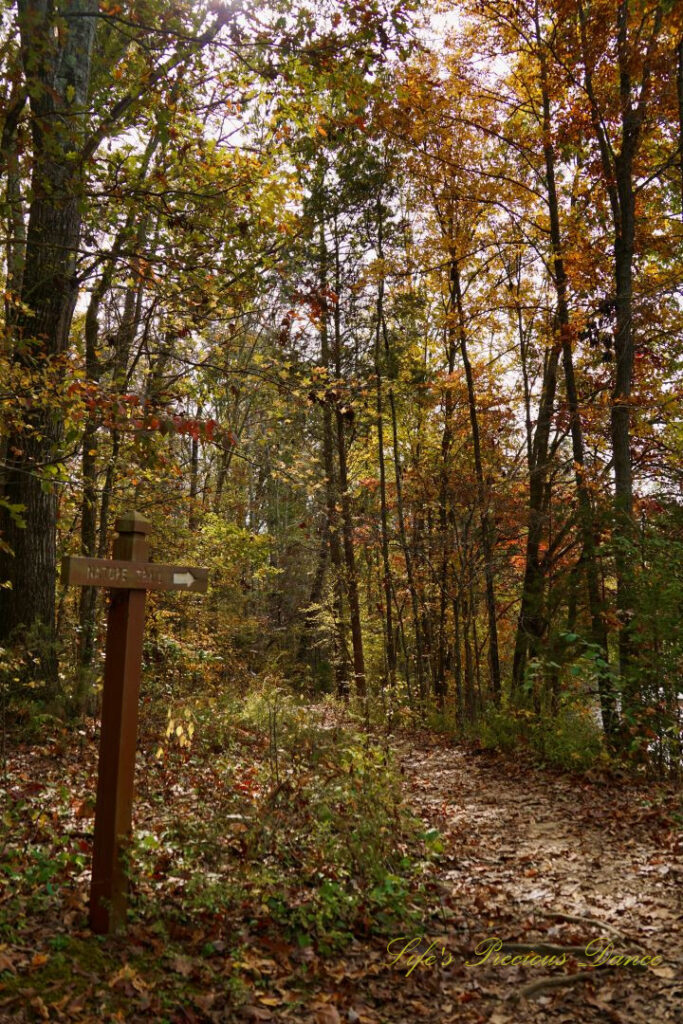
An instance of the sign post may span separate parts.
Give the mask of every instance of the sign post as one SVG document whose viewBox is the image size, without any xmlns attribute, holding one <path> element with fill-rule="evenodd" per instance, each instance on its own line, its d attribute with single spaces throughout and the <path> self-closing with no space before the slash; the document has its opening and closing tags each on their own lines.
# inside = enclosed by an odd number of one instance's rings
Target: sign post
<svg viewBox="0 0 683 1024">
<path fill-rule="evenodd" d="M 114 558 L 110 560 L 69 556 L 62 563 L 62 581 L 69 584 L 112 588 L 108 619 L 102 705 L 102 715 L 90 901 L 90 924 L 93 931 L 103 935 L 125 928 L 127 893 L 125 849 L 131 833 L 139 691 L 141 674 L 146 589 L 206 592 L 209 572 L 205 569 L 155 564 L 148 561 L 148 538 L 152 525 L 136 511 L 116 520 L 117 538 L 114 543 Z"/>
</svg>

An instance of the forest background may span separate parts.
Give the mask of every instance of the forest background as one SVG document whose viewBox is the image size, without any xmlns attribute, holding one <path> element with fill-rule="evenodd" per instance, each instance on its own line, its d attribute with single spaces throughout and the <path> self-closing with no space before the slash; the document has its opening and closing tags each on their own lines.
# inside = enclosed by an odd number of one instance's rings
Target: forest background
<svg viewBox="0 0 683 1024">
<path fill-rule="evenodd" d="M 675 3 L 465 3 L 425 13 L 408 4 L 250 5 L 35 3 L 4 4 L 2 33 L 5 331 L 0 369 L 4 402 L 0 614 L 5 700 L 12 715 L 34 703 L 74 716 L 92 706 L 102 664 L 102 605 L 94 587 L 67 595 L 56 579 L 62 554 L 109 555 L 115 515 L 134 507 L 154 523 L 157 559 L 204 563 L 211 569 L 211 599 L 197 605 L 152 597 L 147 659 L 228 684 L 238 674 L 277 674 L 306 692 L 380 701 L 383 714 L 427 715 L 509 745 L 520 741 L 588 761 L 600 750 L 626 752 L 664 773 L 679 767 L 681 642 L 681 354 L 683 55 L 681 10 Z"/>
</svg>

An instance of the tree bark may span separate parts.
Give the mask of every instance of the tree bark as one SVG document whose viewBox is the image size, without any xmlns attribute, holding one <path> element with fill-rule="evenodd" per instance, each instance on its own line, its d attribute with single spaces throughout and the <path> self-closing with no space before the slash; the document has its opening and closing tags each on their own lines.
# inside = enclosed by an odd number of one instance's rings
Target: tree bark
<svg viewBox="0 0 683 1024">
<path fill-rule="evenodd" d="M 388 679 L 390 686 L 396 683 L 396 651 L 393 628 L 392 605 L 393 587 L 389 551 L 388 518 L 386 487 L 386 470 L 384 448 L 384 423 L 381 348 L 381 337 L 384 318 L 384 278 L 380 275 L 377 294 L 374 357 L 375 366 L 378 458 L 380 481 L 380 516 L 384 606 Z M 379 259 L 383 261 L 383 225 L 381 199 L 381 194 L 377 202 L 377 242 Z"/>
<path fill-rule="evenodd" d="M 24 217 L 24 204 L 21 192 L 21 177 L 17 133 L 19 121 L 27 98 L 24 88 L 14 85 L 9 99 L 0 142 L 0 169 L 5 171 L 7 180 L 6 191 L 6 213 L 5 220 L 7 232 L 6 255 L 5 303 L 6 317 L 6 342 L 11 338 L 11 330 L 15 315 L 14 297 L 21 294 L 26 246 L 26 227 Z"/>
<path fill-rule="evenodd" d="M 57 32 L 56 13 L 50 0 L 19 0 L 18 7 L 22 57 L 30 104 L 33 153 L 25 264 L 20 296 L 24 307 L 16 318 L 14 329 L 14 359 L 29 370 L 64 379 L 63 363 L 78 291 L 76 264 L 81 228 L 83 189 L 82 163 L 79 158 L 88 99 L 91 58 L 98 5 L 96 0 L 72 0 L 60 10 L 61 26 Z M 4 498 L 11 504 L 23 507 L 24 529 L 3 509 L 3 535 L 14 557 L 0 551 L 0 579 L 9 581 L 12 589 L 0 588 L 0 642 L 5 642 L 15 630 L 38 624 L 43 672 L 52 691 L 57 688 L 57 663 L 54 645 L 57 499 L 54 485 L 44 471 L 59 462 L 63 430 L 59 411 L 41 396 L 28 416 L 23 430 L 12 432 L 8 440 Z"/>
<path fill-rule="evenodd" d="M 340 400 L 337 396 L 336 405 L 336 433 L 340 496 L 342 537 L 345 567 L 345 578 L 350 617 L 353 658 L 353 669 L 356 695 L 362 698 L 366 696 L 366 680 L 358 583 L 353 536 L 353 530 L 348 476 L 345 414 L 342 410 Z M 334 328 L 334 362 L 337 379 L 341 382 L 342 376 L 341 354 L 342 346 L 340 310 L 339 298 L 341 291 L 341 271 L 339 259 L 339 235 L 335 224 L 335 292 L 337 297 L 334 306 L 333 324 Z"/>
<path fill-rule="evenodd" d="M 452 257 L 450 266 L 452 295 L 451 305 L 457 311 L 460 348 L 466 380 L 473 447 L 484 560 L 486 604 L 489 630 L 489 660 L 491 688 L 495 704 L 500 703 L 501 691 L 501 683 L 493 563 L 493 548 L 492 527 L 488 505 L 488 498 L 484 476 L 477 409 L 473 375 L 468 353 L 459 266 L 456 258 Z"/>
<path fill-rule="evenodd" d="M 616 369 L 612 394 L 611 427 L 615 489 L 614 500 L 614 552 L 617 583 L 617 614 L 620 622 L 619 635 L 620 672 L 623 686 L 625 711 L 633 705 L 635 682 L 633 669 L 636 658 L 634 631 L 636 598 L 633 561 L 634 525 L 632 513 L 633 485 L 630 437 L 630 406 L 634 359 L 633 319 L 633 268 L 635 229 L 634 161 L 641 139 L 651 85 L 652 59 L 661 28 L 663 11 L 660 3 L 653 10 L 654 18 L 649 38 L 643 42 L 644 52 L 641 78 L 635 89 L 632 78 L 633 52 L 628 23 L 629 7 L 627 0 L 620 0 L 616 14 L 616 57 L 619 97 L 619 150 L 611 145 L 605 126 L 608 120 L 600 108 L 593 75 L 594 67 L 589 42 L 589 27 L 585 5 L 580 0 L 578 7 L 580 40 L 584 70 L 584 83 L 590 106 L 592 127 L 598 143 L 606 189 L 612 214 L 614 237 L 614 270 L 616 319 L 615 342 Z M 644 40 L 640 26 L 638 37 Z"/>
<path fill-rule="evenodd" d="M 420 701 L 424 703 L 426 696 L 424 677 L 424 654 L 420 616 L 419 599 L 414 575 L 412 555 L 407 535 L 403 497 L 403 486 L 398 433 L 398 421 L 394 388 L 392 383 L 388 390 L 392 430 L 392 441 L 396 490 L 397 516 L 400 542 L 406 568 L 406 577 L 410 594 L 415 644 L 416 672 Z M 389 362 L 390 344 L 386 325 L 383 325 L 385 353 Z"/>
<path fill-rule="evenodd" d="M 95 556 L 97 545 L 98 496 L 97 491 L 97 440 L 99 421 L 96 411 L 92 410 L 87 414 L 82 441 L 82 465 L 83 495 L 81 505 L 81 550 L 83 555 L 89 557 Z M 85 319 L 85 360 L 86 380 L 99 386 L 101 378 L 101 367 L 97 352 L 98 335 L 99 331 L 98 314 L 102 299 L 110 287 L 115 264 L 111 261 L 92 292 Z M 97 588 L 93 587 L 80 587 L 79 614 L 80 636 L 79 661 L 82 668 L 89 667 L 93 659 L 95 628 L 95 612 L 97 597 Z"/>
<path fill-rule="evenodd" d="M 557 381 L 557 372 L 560 352 L 557 339 L 553 338 L 552 345 L 546 353 L 544 362 L 543 381 L 537 424 L 534 434 L 529 481 L 529 495 L 525 570 L 513 661 L 512 680 L 512 691 L 518 694 L 522 686 L 529 650 L 533 658 L 538 655 L 547 624 L 544 612 L 545 575 L 539 555 L 541 543 L 546 526 L 544 497 L 548 471 L 548 452 Z"/>
<path fill-rule="evenodd" d="M 444 398 L 444 423 L 441 442 L 441 452 L 439 482 L 439 527 L 441 554 L 438 586 L 440 595 L 438 627 L 438 642 L 435 665 L 435 693 L 439 706 L 443 709 L 447 692 L 446 671 L 445 667 L 447 639 L 446 620 L 449 604 L 449 581 L 451 554 L 449 540 L 449 524 L 451 520 L 449 505 L 449 483 L 450 461 L 453 435 L 452 428 L 452 420 L 454 409 L 451 381 L 454 372 L 458 343 L 456 325 L 452 307 L 446 328 L 447 344 L 447 363 L 448 379 L 446 383 Z M 453 235 L 453 221 L 452 216 L 449 224 L 451 238 Z"/>
<path fill-rule="evenodd" d="M 608 659 L 608 642 L 601 595 L 596 550 L 593 508 L 585 477 L 585 449 L 573 360 L 566 270 L 562 250 L 562 236 L 555 170 L 555 154 L 551 132 L 551 109 L 545 45 L 542 39 L 538 6 L 538 1 L 535 6 L 534 26 L 538 51 L 542 99 L 542 120 L 547 194 L 549 210 L 551 243 L 553 254 L 553 279 L 557 300 L 557 309 L 567 401 L 569 410 L 575 480 L 577 495 L 579 527 L 582 541 L 581 563 L 585 569 L 591 627 L 590 641 L 599 648 L 606 664 Z M 609 671 L 601 671 L 598 677 L 603 725 L 607 737 L 612 738 L 616 727 L 615 707 Z"/>
<path fill-rule="evenodd" d="M 326 497 L 327 525 L 332 573 L 334 630 L 334 669 L 338 696 L 347 698 L 349 694 L 351 671 L 344 613 L 344 565 L 340 529 L 338 473 L 335 462 L 335 448 L 333 415 L 330 401 L 326 398 L 322 404 L 323 427 L 323 454 L 326 482 Z M 321 363 L 328 372 L 332 367 L 328 326 L 328 312 L 325 305 L 320 325 Z M 327 250 L 324 221 L 320 222 L 320 292 L 324 298 L 328 290 L 327 269 Z"/>
<path fill-rule="evenodd" d="M 677 91 L 679 126 L 679 134 L 678 138 L 679 152 L 680 182 L 681 218 L 683 222 L 683 36 L 677 46 Z"/>
</svg>

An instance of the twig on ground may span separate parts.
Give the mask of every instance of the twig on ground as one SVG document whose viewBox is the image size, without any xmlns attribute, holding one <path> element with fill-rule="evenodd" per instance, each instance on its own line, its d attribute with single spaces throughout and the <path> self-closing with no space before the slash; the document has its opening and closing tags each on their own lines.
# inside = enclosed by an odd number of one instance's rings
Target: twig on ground
<svg viewBox="0 0 683 1024">
<path fill-rule="evenodd" d="M 509 1000 L 515 1002 L 522 998 L 529 998 L 537 993 L 548 989 L 552 989 L 596 979 L 600 975 L 611 972 L 617 968 L 604 967 L 596 970 L 583 971 L 572 974 L 553 975 L 538 979 L 528 984 L 518 991 L 511 994 Z"/>
<path fill-rule="evenodd" d="M 644 948 L 639 942 L 626 935 L 613 926 L 603 921 L 583 916 L 567 914 L 563 912 L 553 911 L 543 911 L 541 916 L 553 917 L 569 923 L 584 924 L 596 927 L 636 946 L 640 948 Z"/>
<path fill-rule="evenodd" d="M 500 948 L 500 951 L 506 953 L 536 953 L 546 955 L 561 955 L 559 954 L 571 955 L 576 954 L 585 955 L 585 946 L 564 946 L 538 941 L 540 942 L 523 943 L 504 942 Z"/>
</svg>

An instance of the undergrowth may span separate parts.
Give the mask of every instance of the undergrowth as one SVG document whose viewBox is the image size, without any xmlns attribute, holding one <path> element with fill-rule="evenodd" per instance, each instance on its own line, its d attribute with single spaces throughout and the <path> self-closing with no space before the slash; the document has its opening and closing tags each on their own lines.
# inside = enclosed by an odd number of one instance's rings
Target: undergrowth
<svg viewBox="0 0 683 1024">
<path fill-rule="evenodd" d="M 160 1021 L 174 1019 L 173 1007 L 189 1005 L 200 1020 L 212 999 L 235 1008 L 253 986 L 264 959 L 263 944 L 285 957 L 337 955 L 355 941 L 417 929 L 428 912 L 429 863 L 439 845 L 402 804 L 397 766 L 386 743 L 358 729 L 358 722 L 333 702 L 310 707 L 295 698 L 278 680 L 257 681 L 246 693 L 207 685 L 201 693 L 189 682 L 185 693 L 177 678 L 171 694 L 162 678 L 145 680 L 141 702 L 133 841 L 128 852 L 130 884 L 127 937 L 103 940 L 89 933 L 87 918 L 97 757 L 97 731 L 94 720 L 71 730 L 55 720 L 44 730 L 40 745 L 9 741 L 6 773 L 0 781 L 2 828 L 0 835 L 0 1005 L 29 1008 L 23 1021 L 73 1009 L 110 1020 L 133 1000 L 141 1014 Z"/>
<path fill-rule="evenodd" d="M 185 912 L 219 907 L 229 917 L 248 904 L 248 925 L 259 930 L 277 928 L 299 945 L 313 944 L 324 952 L 343 945 L 350 936 L 388 930 L 419 916 L 420 871 L 427 852 L 420 839 L 420 824 L 411 818 L 402 803 L 397 768 L 389 746 L 357 728 L 359 724 L 333 703 L 311 706 L 301 703 L 277 681 L 267 681 L 241 698 L 230 696 L 179 699 L 171 711 L 158 761 L 177 774 L 176 787 L 184 790 L 163 828 L 140 835 L 134 854 L 144 874 L 155 877 L 161 868 L 183 882 Z"/>
</svg>

